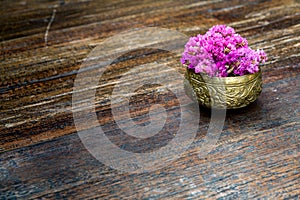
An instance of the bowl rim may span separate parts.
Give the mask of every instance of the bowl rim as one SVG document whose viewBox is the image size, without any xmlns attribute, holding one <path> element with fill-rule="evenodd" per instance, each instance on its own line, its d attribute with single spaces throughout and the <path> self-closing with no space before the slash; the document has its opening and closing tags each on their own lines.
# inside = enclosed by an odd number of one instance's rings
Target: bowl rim
<svg viewBox="0 0 300 200">
<path fill-rule="evenodd" d="M 254 81 L 257 78 L 261 77 L 262 73 L 262 71 L 259 67 L 259 71 L 255 73 L 251 74 L 247 74 L 242 76 L 228 77 L 212 77 L 208 75 L 205 73 L 196 73 L 191 69 L 187 68 L 187 74 L 188 78 L 195 79 L 198 81 L 209 83 L 214 83 L 230 85 L 231 84 L 235 85 L 239 84 L 243 84 Z"/>
</svg>

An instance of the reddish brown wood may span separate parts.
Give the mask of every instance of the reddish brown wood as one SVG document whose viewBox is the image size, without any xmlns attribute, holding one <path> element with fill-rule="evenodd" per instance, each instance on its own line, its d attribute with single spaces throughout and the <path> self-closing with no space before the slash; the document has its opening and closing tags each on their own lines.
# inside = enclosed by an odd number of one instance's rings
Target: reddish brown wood
<svg viewBox="0 0 300 200">
<path fill-rule="evenodd" d="M 34 199 L 39 198 L 60 199 L 64 198 L 85 199 L 238 199 L 298 199 L 300 192 L 299 136 L 300 131 L 299 100 L 299 72 L 300 6 L 298 1 L 287 0 L 283 1 L 176 1 L 172 0 L 154 1 L 149 0 L 143 1 L 80 1 L 15 1 L 3 0 L 0 5 L 1 13 L 0 25 L 1 29 L 0 68 L 0 106 L 1 110 L 0 129 L 0 199 Z M 205 157 L 199 158 L 200 144 L 207 131 L 210 120 L 210 111 L 202 108 L 199 129 L 192 145 L 181 157 L 167 166 L 152 172 L 133 174 L 125 173 L 112 169 L 93 158 L 84 147 L 77 134 L 72 115 L 72 95 L 74 80 L 79 69 L 84 60 L 95 47 L 104 40 L 125 30 L 147 26 L 160 27 L 176 30 L 190 36 L 204 32 L 214 24 L 227 24 L 233 27 L 243 36 L 247 38 L 251 47 L 264 49 L 270 58 L 262 69 L 264 86 L 262 94 L 256 102 L 243 109 L 228 111 L 221 136 L 213 151 Z M 172 134 L 162 134 L 147 142 L 120 135 L 118 128 L 113 122 L 110 106 L 109 97 L 116 83 L 125 84 L 119 81 L 123 74 L 134 67 L 156 62 L 158 66 L 168 65 L 173 67 L 183 75 L 184 69 L 179 62 L 180 54 L 174 54 L 159 50 L 143 48 L 124 54 L 113 63 L 99 82 L 96 97 L 96 111 L 100 124 L 114 143 L 130 151 L 145 152 L 160 148 L 171 140 L 180 120 L 178 103 L 171 94 L 159 93 L 156 86 L 141 89 L 154 92 L 147 96 L 141 94 L 131 99 L 133 109 L 131 114 L 136 123 L 147 123 L 148 102 L 153 103 L 157 98 L 157 94 L 164 95 L 169 100 L 159 102 L 169 109 L 168 131 Z M 160 76 L 161 71 L 157 70 L 148 76 Z M 169 41 L 162 35 L 160 42 Z"/>
</svg>

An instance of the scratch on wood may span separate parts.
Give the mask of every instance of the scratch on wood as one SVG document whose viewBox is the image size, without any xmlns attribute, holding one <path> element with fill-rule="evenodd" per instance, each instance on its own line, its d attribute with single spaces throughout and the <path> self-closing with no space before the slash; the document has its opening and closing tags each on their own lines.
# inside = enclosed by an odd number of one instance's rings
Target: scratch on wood
<svg viewBox="0 0 300 200">
<path fill-rule="evenodd" d="M 56 13 L 56 9 L 53 9 L 52 15 L 50 20 L 47 26 L 44 38 L 45 42 L 45 46 L 47 47 L 48 35 L 51 25 L 53 22 L 55 18 Z"/>
</svg>

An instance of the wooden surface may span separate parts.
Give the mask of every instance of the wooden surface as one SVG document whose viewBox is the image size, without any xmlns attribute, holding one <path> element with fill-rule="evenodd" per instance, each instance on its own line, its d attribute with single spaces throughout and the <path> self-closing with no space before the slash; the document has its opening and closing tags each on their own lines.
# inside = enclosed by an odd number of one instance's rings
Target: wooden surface
<svg viewBox="0 0 300 200">
<path fill-rule="evenodd" d="M 23 0 L 17 1 L 3 0 L 0 5 L 1 11 L 0 25 L 1 29 L 0 100 L 1 115 L 0 122 L 0 199 L 33 199 L 38 198 L 65 199 L 211 199 L 298 199 L 300 195 L 300 173 L 299 152 L 300 118 L 299 114 L 300 102 L 300 67 L 299 63 L 300 31 L 300 5 L 298 0 L 270 1 L 194 1 L 190 0 L 180 1 L 171 0 L 155 1 L 148 0 L 142 1 L 107 0 L 99 1 L 70 0 L 50 1 Z M 166 28 L 176 30 L 189 36 L 205 32 L 214 24 L 227 24 L 235 28 L 238 33 L 247 38 L 251 47 L 264 49 L 269 56 L 269 60 L 263 68 L 263 92 L 257 101 L 249 106 L 240 110 L 228 111 L 222 133 L 214 149 L 205 157 L 198 157 L 201 140 L 206 133 L 210 120 L 210 111 L 201 108 L 201 118 L 197 134 L 192 145 L 180 158 L 163 168 L 150 172 L 131 174 L 112 169 L 98 161 L 86 150 L 77 134 L 72 115 L 72 94 L 75 77 L 83 61 L 97 44 L 112 36 L 129 29 L 149 26 Z M 153 139 L 152 143 L 133 140 L 123 135 L 116 135 L 118 128 L 112 121 L 109 98 L 114 84 L 120 80 L 120 76 L 132 68 L 149 63 L 169 64 L 182 74 L 185 72 L 179 62 L 180 54 L 174 54 L 159 50 L 151 50 L 142 48 L 123 55 L 112 64 L 109 72 L 105 74 L 99 84 L 96 96 L 97 101 L 96 110 L 99 122 L 115 144 L 127 146 L 128 151 L 144 152 L 154 150 L 166 144 L 172 138 L 172 134 L 163 134 Z M 149 111 L 145 103 L 155 99 L 155 95 L 151 97 L 139 96 L 131 99 L 133 107 L 132 116 L 138 123 L 143 123 L 148 119 L 145 114 Z M 170 132 L 179 129 L 176 125 L 180 118 L 177 107 L 178 103 L 171 94 L 166 94 L 167 101 L 157 100 L 168 109 L 173 120 L 168 128 Z M 148 76 L 158 76 L 159 70 Z M 161 37 L 162 42 L 167 38 Z"/>
</svg>

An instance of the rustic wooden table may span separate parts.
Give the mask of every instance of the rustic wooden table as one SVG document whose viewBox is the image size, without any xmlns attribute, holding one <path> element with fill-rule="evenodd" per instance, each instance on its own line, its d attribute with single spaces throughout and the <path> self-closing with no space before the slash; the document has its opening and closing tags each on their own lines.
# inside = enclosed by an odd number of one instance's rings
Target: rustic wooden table
<svg viewBox="0 0 300 200">
<path fill-rule="evenodd" d="M 299 134 L 300 130 L 299 115 L 300 101 L 300 64 L 300 5 L 298 0 L 258 1 L 225 1 L 221 0 L 205 1 L 187 0 L 183 1 L 167 0 L 159 1 L 147 0 L 143 1 L 107 0 L 96 1 L 86 0 L 37 1 L 33 0 L 1 0 L 1 33 L 0 91 L 1 97 L 0 140 L 0 199 L 65 199 L 232 199 L 298 199 L 300 194 Z M 152 171 L 136 173 L 124 172 L 103 163 L 92 156 L 81 141 L 75 126 L 72 109 L 73 88 L 76 75 L 84 60 L 90 56 L 93 49 L 106 40 L 127 30 L 138 30 L 143 27 L 160 27 L 190 36 L 205 32 L 212 26 L 218 24 L 226 24 L 235 28 L 238 33 L 247 38 L 251 47 L 264 49 L 269 56 L 268 62 L 262 67 L 263 75 L 263 92 L 256 102 L 245 108 L 227 112 L 223 130 L 217 142 L 210 153 L 205 156 L 198 156 L 211 119 L 210 110 L 200 108 L 199 126 L 189 147 L 171 162 L 162 159 L 161 164 L 168 163 L 157 169 L 153 166 Z M 180 54 L 157 49 L 141 48 L 132 51 L 128 42 L 128 49 L 118 50 L 124 53 L 111 63 L 95 87 L 95 111 L 99 123 L 108 138 L 120 148 L 135 155 L 154 152 L 165 146 L 174 139 L 181 119 L 179 103 L 171 92 L 165 93 L 156 85 L 150 84 L 141 89 L 141 93 L 130 98 L 130 115 L 134 122 L 142 127 L 149 122 L 149 104 L 159 103 L 166 108 L 167 120 L 163 132 L 150 140 L 130 137 L 120 131 L 112 117 L 110 98 L 115 84 L 124 85 L 146 77 L 125 76 L 129 70 L 138 67 L 150 77 L 159 77 L 164 66 L 169 66 L 182 75 L 185 69 L 179 63 Z M 172 43 L 172 37 L 162 34 L 161 37 L 154 38 L 148 43 Z M 110 150 L 99 152 L 105 156 L 112 156 Z M 182 51 L 184 46 L 175 46 L 176 53 Z M 118 40 L 109 40 L 118 49 Z M 140 38 L 133 34 L 133 41 Z"/>
</svg>

